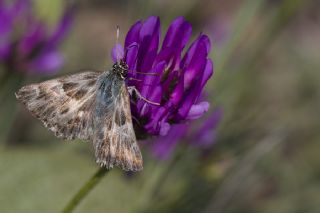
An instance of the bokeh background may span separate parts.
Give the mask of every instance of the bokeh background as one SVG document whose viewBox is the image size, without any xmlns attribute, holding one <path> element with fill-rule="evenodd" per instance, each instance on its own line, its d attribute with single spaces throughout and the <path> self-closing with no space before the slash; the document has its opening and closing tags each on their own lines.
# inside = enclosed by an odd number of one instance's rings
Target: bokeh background
<svg viewBox="0 0 320 213">
<path fill-rule="evenodd" d="M 72 20 L 64 30 L 63 37 L 50 51 L 57 51 L 65 58 L 63 67 L 59 57 L 48 57 L 48 65 L 60 67 L 54 71 L 26 71 L 33 66 L 17 65 L 22 59 L 16 56 L 14 61 L 0 61 L 0 212 L 59 212 L 82 185 L 98 168 L 94 161 L 94 154 L 90 143 L 80 141 L 66 142 L 57 139 L 35 119 L 15 100 L 14 92 L 23 85 L 90 68 L 97 70 L 108 69 L 112 64 L 110 53 L 115 42 L 116 26 L 121 26 L 120 42 L 122 42 L 129 27 L 138 19 L 144 19 L 151 15 L 160 16 L 164 33 L 170 22 L 178 16 L 183 16 L 193 25 L 193 37 L 204 31 L 211 39 L 213 47 L 211 55 L 215 65 L 215 73 L 206 86 L 207 98 L 211 104 L 209 114 L 218 110 L 221 114 L 220 122 L 210 130 L 212 139 L 205 149 L 189 145 L 183 137 L 165 159 L 157 158 L 147 144 L 141 142 L 144 158 L 144 171 L 136 174 L 124 173 L 118 169 L 112 170 L 78 207 L 75 212 L 279 212 L 320 212 L 320 118 L 318 114 L 320 106 L 320 6 L 319 1 L 303 0 L 208 0 L 200 1 L 192 0 L 122 1 L 81 0 L 71 2 L 73 8 L 69 12 Z M 46 24 L 46 33 L 52 34 L 66 12 L 66 1 L 33 0 L 31 15 Z M 12 42 L 19 37 L 22 27 L 28 27 L 24 20 L 18 18 L 13 32 L 9 37 Z M 5 25 L 9 20 L 0 15 L 0 45 L 5 41 Z M 5 6 L 4 1 L 0 1 L 0 14 Z M 17 1 L 5 1 L 10 4 Z M 37 50 L 29 54 L 38 54 Z M 23 60 L 32 60 L 28 57 Z"/>
</svg>

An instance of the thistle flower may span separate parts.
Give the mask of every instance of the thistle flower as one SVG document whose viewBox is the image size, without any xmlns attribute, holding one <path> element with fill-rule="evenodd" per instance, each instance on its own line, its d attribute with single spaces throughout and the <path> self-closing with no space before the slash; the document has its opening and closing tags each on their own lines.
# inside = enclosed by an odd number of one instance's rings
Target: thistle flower
<svg viewBox="0 0 320 213">
<path fill-rule="evenodd" d="M 66 34 L 71 25 L 72 17 L 72 8 L 67 8 L 63 16 L 60 20 L 55 28 L 51 32 L 47 25 L 41 20 L 37 19 L 33 14 L 32 8 L 33 6 L 32 2 L 28 0 L 16 0 L 10 3 L 10 4 L 0 0 L 0 63 L 4 64 L 5 68 L 10 71 L 14 70 L 19 72 L 36 73 L 50 74 L 57 70 L 63 64 L 63 58 L 58 50 L 58 46 Z"/>
<path fill-rule="evenodd" d="M 174 20 L 169 27 L 163 41 L 161 48 L 159 48 L 160 38 L 160 22 L 158 17 L 151 16 L 146 21 L 139 21 L 134 24 L 126 35 L 124 47 L 118 44 L 112 49 L 112 56 L 114 61 L 121 59 L 127 63 L 130 71 L 130 75 L 127 81 L 127 86 L 134 86 L 141 94 L 145 98 L 153 102 L 160 103 L 160 106 L 150 104 L 143 100 L 132 97 L 131 109 L 135 127 L 137 132 L 163 136 L 167 135 L 172 125 L 184 123 L 189 120 L 197 119 L 203 115 L 209 108 L 209 103 L 205 101 L 199 101 L 199 98 L 207 81 L 213 74 L 213 62 L 207 57 L 210 50 L 210 40 L 206 35 L 200 34 L 190 46 L 187 51 L 183 54 L 184 49 L 190 39 L 192 28 L 190 24 L 183 17 L 179 17 Z M 157 75 L 150 75 L 154 73 Z"/>
</svg>

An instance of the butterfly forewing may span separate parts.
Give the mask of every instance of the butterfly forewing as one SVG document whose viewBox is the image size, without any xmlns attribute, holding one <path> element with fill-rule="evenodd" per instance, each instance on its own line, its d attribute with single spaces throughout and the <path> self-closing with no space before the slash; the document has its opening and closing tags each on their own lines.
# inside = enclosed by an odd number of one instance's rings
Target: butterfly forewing
<svg viewBox="0 0 320 213">
<path fill-rule="evenodd" d="M 32 84 L 21 88 L 16 94 L 17 99 L 21 101 L 32 114 L 37 118 L 50 130 L 59 138 L 68 139 L 73 139 L 77 138 L 87 140 L 91 139 L 93 129 L 92 116 L 95 106 L 95 96 L 97 88 L 96 83 L 101 72 L 94 72 L 90 71 L 46 81 L 38 84 Z"/>
</svg>

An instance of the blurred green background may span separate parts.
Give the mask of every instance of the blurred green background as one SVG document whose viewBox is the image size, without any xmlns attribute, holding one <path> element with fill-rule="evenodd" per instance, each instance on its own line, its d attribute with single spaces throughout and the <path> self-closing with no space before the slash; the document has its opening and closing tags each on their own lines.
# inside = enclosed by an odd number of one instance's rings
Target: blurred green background
<svg viewBox="0 0 320 213">
<path fill-rule="evenodd" d="M 115 42 L 116 25 L 121 26 L 120 41 L 124 40 L 125 33 L 135 21 L 153 15 L 160 16 L 163 29 L 161 35 L 176 16 L 184 16 L 193 25 L 193 37 L 204 31 L 212 40 L 213 48 L 211 55 L 215 65 L 215 73 L 206 86 L 212 106 L 223 108 L 223 118 L 218 128 L 216 140 L 209 155 L 201 156 L 191 148 L 181 145 L 170 159 L 163 161 L 155 160 L 147 150 L 143 148 L 144 162 L 144 171 L 136 174 L 125 174 L 118 169 L 112 170 L 78 207 L 75 212 L 264 212 L 320 212 L 320 118 L 317 113 L 320 107 L 320 5 L 318 1 L 288 0 L 245 0 L 237 1 L 225 0 L 129 1 L 75 0 L 76 8 L 74 23 L 68 36 L 60 48 L 66 59 L 63 69 L 56 76 L 89 68 L 103 70 L 111 67 L 110 51 Z M 15 101 L 14 92 L 21 85 L 51 78 L 51 76 L 27 76 L 20 82 L 12 78 L 1 87 L 0 128 L 0 212 L 59 212 L 82 185 L 98 168 L 94 161 L 94 155 L 91 144 L 79 141 L 65 142 L 57 139 Z M 63 1 L 36 0 L 35 13 L 51 25 L 57 21 L 63 12 Z"/>
</svg>

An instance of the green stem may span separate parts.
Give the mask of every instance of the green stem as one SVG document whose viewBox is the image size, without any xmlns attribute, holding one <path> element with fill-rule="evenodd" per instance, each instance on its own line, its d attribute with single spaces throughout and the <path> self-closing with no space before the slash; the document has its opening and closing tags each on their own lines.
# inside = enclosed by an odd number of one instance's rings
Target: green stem
<svg viewBox="0 0 320 213">
<path fill-rule="evenodd" d="M 99 168 L 97 172 L 87 181 L 73 197 L 68 203 L 64 209 L 63 209 L 62 213 L 70 213 L 77 207 L 84 197 L 86 197 L 89 193 L 102 179 L 109 170 L 105 168 Z"/>
</svg>

